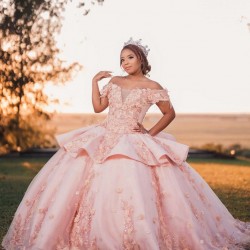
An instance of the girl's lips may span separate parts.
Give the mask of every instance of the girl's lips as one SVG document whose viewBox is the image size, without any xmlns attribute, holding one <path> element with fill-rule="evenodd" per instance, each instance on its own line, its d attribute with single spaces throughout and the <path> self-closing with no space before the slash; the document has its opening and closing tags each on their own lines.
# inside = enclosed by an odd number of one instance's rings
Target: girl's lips
<svg viewBox="0 0 250 250">
<path fill-rule="evenodd" d="M 127 70 L 131 68 L 132 67 L 126 67 L 125 70 Z"/>
</svg>

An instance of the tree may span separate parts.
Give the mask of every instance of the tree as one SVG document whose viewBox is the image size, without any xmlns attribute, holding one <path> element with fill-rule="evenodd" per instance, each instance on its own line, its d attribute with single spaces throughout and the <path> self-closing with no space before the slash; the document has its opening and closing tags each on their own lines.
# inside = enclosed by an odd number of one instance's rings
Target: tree
<svg viewBox="0 0 250 250">
<path fill-rule="evenodd" d="M 44 125 L 44 121 L 51 119 L 51 115 L 46 111 L 46 107 L 49 103 L 58 100 L 50 100 L 44 92 L 45 85 L 50 82 L 57 83 L 64 83 L 72 78 L 72 73 L 80 69 L 80 65 L 77 63 L 67 64 L 58 58 L 59 49 L 57 48 L 55 40 L 55 34 L 60 33 L 62 16 L 67 0 L 9 0 L 5 0 L 0 2 L 0 92 L 0 154 L 13 150 L 21 151 L 33 146 L 39 146 L 44 147 L 50 145 L 53 137 L 53 131 Z M 85 2 L 80 2 L 78 7 L 83 7 Z M 85 10 L 85 16 L 90 10 Z M 102 4 L 102 0 L 96 1 Z"/>
</svg>

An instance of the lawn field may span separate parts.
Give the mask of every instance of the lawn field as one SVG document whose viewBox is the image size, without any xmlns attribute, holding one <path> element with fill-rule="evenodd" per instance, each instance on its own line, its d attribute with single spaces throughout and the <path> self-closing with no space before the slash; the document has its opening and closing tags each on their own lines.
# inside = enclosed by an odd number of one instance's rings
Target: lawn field
<svg viewBox="0 0 250 250">
<path fill-rule="evenodd" d="M 244 221 L 250 221 L 250 162 L 234 160 L 232 161 L 228 160 L 198 159 L 189 159 L 188 162 L 208 183 L 233 215 L 234 217 Z M 32 179 L 49 158 L 39 158 L 35 159 L 27 158 L 14 158 L 10 159 L 4 158 L 0 158 L 0 221 L 0 240 L 3 237 L 11 221 L 15 211 L 23 196 L 29 184 Z"/>
<path fill-rule="evenodd" d="M 250 221 L 250 163 L 249 166 L 242 164 L 237 165 L 237 163 L 225 165 L 227 164 L 208 162 L 204 163 L 204 162 L 197 163 L 192 161 L 188 163 L 204 178 L 230 212 L 237 218 L 244 221 Z"/>
</svg>

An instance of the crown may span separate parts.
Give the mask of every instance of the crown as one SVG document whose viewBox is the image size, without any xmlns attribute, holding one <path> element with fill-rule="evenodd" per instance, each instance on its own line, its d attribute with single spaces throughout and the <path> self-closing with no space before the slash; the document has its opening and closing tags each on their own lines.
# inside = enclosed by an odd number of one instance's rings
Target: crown
<svg viewBox="0 0 250 250">
<path fill-rule="evenodd" d="M 148 53 L 150 50 L 146 44 L 145 46 L 141 44 L 142 39 L 137 40 L 133 40 L 133 39 L 131 36 L 130 38 L 126 43 L 125 41 L 124 46 L 131 44 L 135 45 L 141 49 L 146 57 L 147 57 Z"/>
</svg>

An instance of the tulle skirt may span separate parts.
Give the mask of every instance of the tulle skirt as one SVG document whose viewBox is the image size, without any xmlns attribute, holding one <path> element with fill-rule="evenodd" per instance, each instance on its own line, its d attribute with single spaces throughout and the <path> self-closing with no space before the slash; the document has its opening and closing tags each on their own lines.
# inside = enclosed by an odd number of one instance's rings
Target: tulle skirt
<svg viewBox="0 0 250 250">
<path fill-rule="evenodd" d="M 61 147 L 39 172 L 31 182 L 18 208 L 8 231 L 3 240 L 2 244 L 5 249 L 46 250 L 61 250 L 92 249 L 115 250 L 119 249 L 164 250 L 183 250 L 244 249 L 244 244 L 250 243 L 250 223 L 242 222 L 234 218 L 200 175 L 186 162 L 188 147 L 175 141 L 172 136 L 163 132 L 154 137 L 143 134 L 129 134 L 118 137 L 112 136 L 108 139 L 103 127 L 94 125 L 56 137 Z"/>
</svg>

